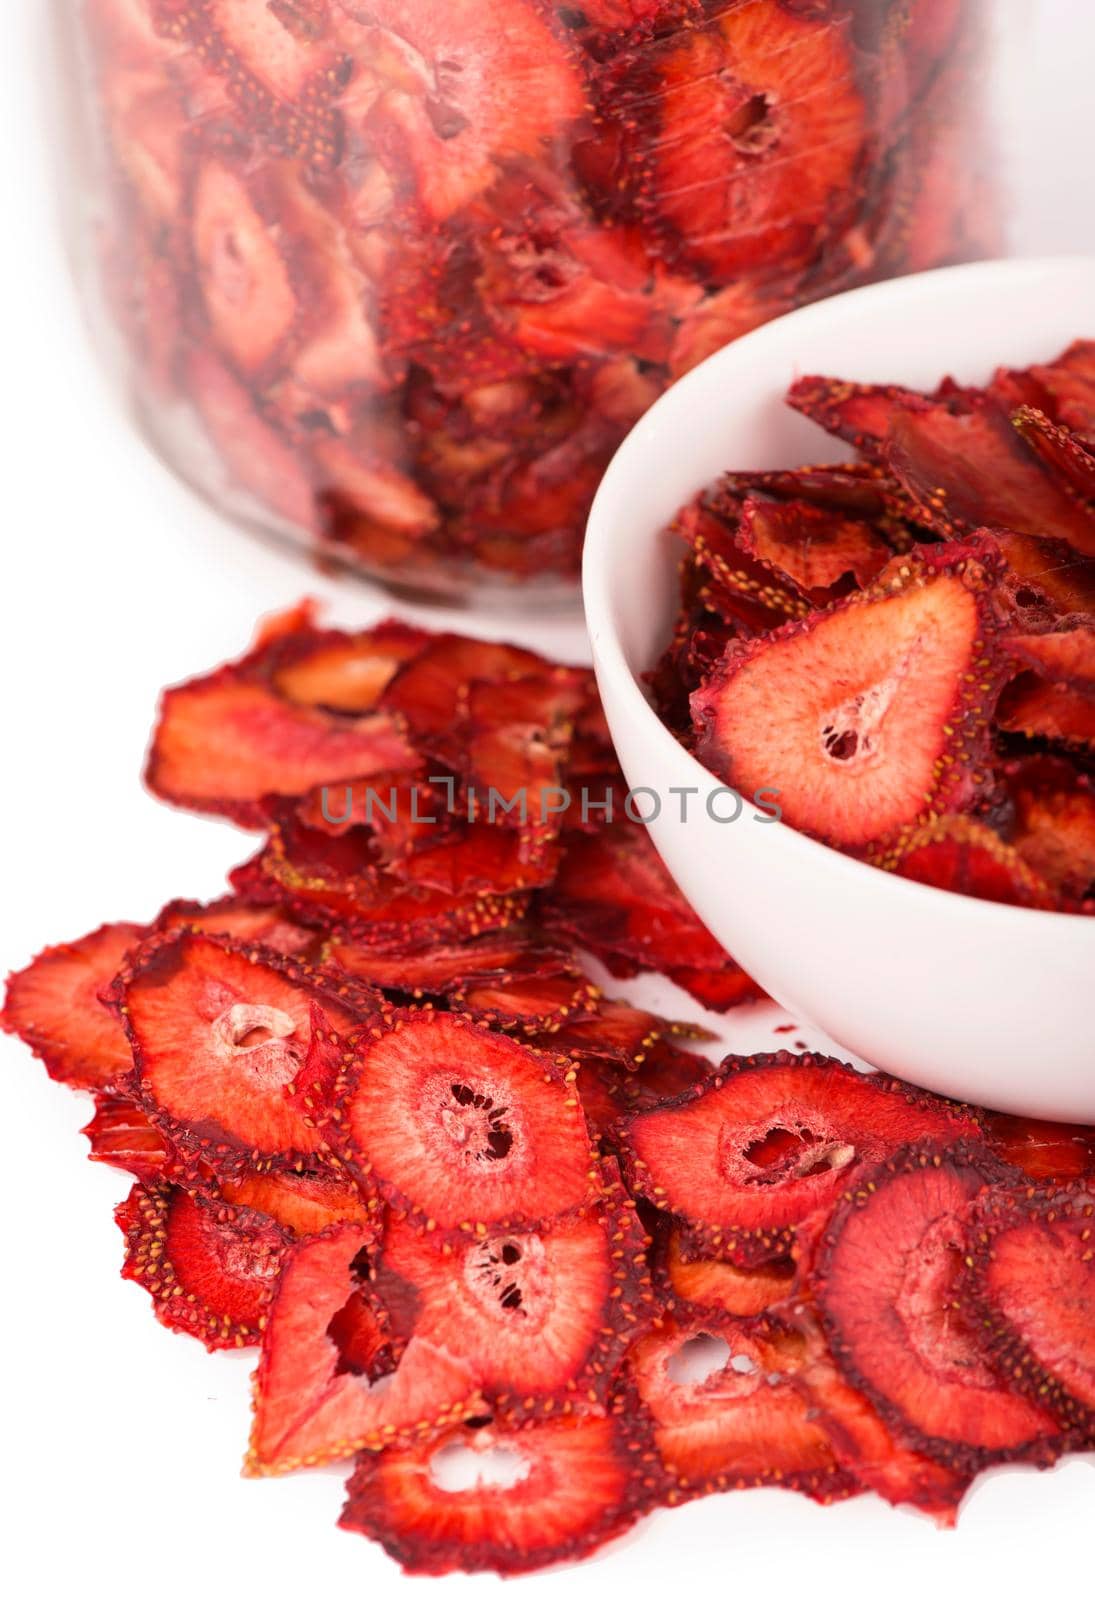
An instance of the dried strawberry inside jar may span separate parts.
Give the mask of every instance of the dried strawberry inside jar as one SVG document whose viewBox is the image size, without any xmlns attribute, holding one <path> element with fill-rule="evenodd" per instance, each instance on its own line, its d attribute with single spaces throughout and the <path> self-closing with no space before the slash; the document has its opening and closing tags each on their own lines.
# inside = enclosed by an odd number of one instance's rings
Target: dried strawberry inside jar
<svg viewBox="0 0 1095 1600">
<path fill-rule="evenodd" d="M 287 534 L 393 586 L 453 599 L 574 591 L 585 516 L 603 468 L 627 430 L 668 384 L 720 345 L 797 304 L 876 278 L 989 253 L 995 223 L 978 135 L 979 0 L 198 0 L 85 0 L 73 7 L 95 135 L 89 244 L 125 347 L 130 385 L 146 428 L 179 472 L 237 518 Z"/>
</svg>

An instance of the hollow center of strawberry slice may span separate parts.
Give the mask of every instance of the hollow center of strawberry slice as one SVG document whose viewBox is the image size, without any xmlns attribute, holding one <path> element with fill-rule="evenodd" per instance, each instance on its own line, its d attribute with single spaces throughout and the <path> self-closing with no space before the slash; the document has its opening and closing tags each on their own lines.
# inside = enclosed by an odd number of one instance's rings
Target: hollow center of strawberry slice
<svg viewBox="0 0 1095 1600">
<path fill-rule="evenodd" d="M 499 1443 L 492 1432 L 485 1430 L 470 1442 L 460 1440 L 445 1443 L 430 1458 L 429 1475 L 435 1485 L 444 1493 L 458 1493 L 481 1487 L 511 1490 L 527 1478 L 531 1470 L 531 1461 L 516 1448 Z"/>
<path fill-rule="evenodd" d="M 232 1237 L 226 1237 L 220 1241 L 217 1253 L 221 1264 L 228 1275 L 243 1280 L 267 1280 L 278 1277 L 282 1264 L 281 1253 L 271 1248 L 268 1241 L 241 1232 Z"/>
<path fill-rule="evenodd" d="M 908 1250 L 895 1307 L 915 1354 L 929 1372 L 941 1380 L 989 1390 L 997 1389 L 999 1383 L 981 1355 L 979 1342 L 957 1309 L 956 1285 L 963 1263 L 964 1233 L 960 1218 L 947 1214 L 931 1223 L 913 1249 Z"/>
<path fill-rule="evenodd" d="M 918 658 L 924 650 L 924 642 L 918 639 L 891 667 L 886 676 L 834 706 L 823 710 L 818 717 L 819 738 L 824 756 L 831 761 L 845 766 L 866 765 L 878 755 L 881 747 L 886 718 L 904 683 L 915 670 Z"/>
<path fill-rule="evenodd" d="M 756 1185 L 772 1185 L 799 1181 L 839 1171 L 856 1158 L 855 1146 L 801 1123 L 791 1126 L 782 1122 L 774 1122 L 743 1136 L 740 1129 L 729 1127 L 723 1131 L 721 1155 L 723 1170 L 732 1181 Z"/>
<path fill-rule="evenodd" d="M 483 1088 L 475 1088 L 462 1082 L 452 1081 L 439 1087 L 438 1098 L 439 1121 L 444 1132 L 469 1165 L 502 1161 L 510 1154 L 515 1139 L 507 1116 L 508 1106 L 496 1103 L 494 1097 Z"/>
<path fill-rule="evenodd" d="M 544 1319 L 552 1304 L 552 1284 L 544 1243 L 537 1234 L 502 1235 L 485 1240 L 468 1251 L 464 1265 L 465 1280 L 474 1297 L 493 1316 L 508 1324 L 519 1320 L 523 1326 Z"/>
<path fill-rule="evenodd" d="M 234 1003 L 214 1018 L 211 1025 L 212 1038 L 220 1052 L 240 1065 L 263 1087 L 279 1087 L 291 1082 L 296 1075 L 304 1058 L 304 1047 L 296 1035 L 296 1022 L 286 1012 L 271 1006 Z"/>
<path fill-rule="evenodd" d="M 760 155 L 778 143 L 780 132 L 775 103 L 770 96 L 762 92 L 748 94 L 741 104 L 727 119 L 726 134 L 736 149 L 744 155 Z"/>
</svg>

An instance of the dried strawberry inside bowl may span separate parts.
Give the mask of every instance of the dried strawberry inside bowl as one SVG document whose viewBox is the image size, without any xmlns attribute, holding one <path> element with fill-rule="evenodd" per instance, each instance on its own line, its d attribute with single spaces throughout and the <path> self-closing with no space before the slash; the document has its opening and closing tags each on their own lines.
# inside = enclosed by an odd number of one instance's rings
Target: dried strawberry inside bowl
<svg viewBox="0 0 1095 1600">
<path fill-rule="evenodd" d="M 737 670 L 750 645 L 714 636 L 694 641 L 722 676 L 709 698 L 711 744 L 700 761 L 655 712 L 642 683 L 669 639 L 677 606 L 679 543 L 665 532 L 680 510 L 729 468 L 765 472 L 850 460 L 853 451 L 784 404 L 787 390 L 807 373 L 833 373 L 855 385 L 895 384 L 930 392 L 947 372 L 961 385 L 985 384 L 1000 365 L 1018 369 L 1049 360 L 1095 327 L 1095 261 L 1078 259 L 992 263 L 925 274 L 848 294 L 783 318 L 712 357 L 659 402 L 626 441 L 610 467 L 590 517 L 584 568 L 585 604 L 601 694 L 623 768 L 633 789 L 646 789 L 651 837 L 698 914 L 769 993 L 864 1060 L 938 1091 L 1027 1114 L 1095 1121 L 1095 1041 L 1086 989 L 1095 970 L 1095 921 L 1091 917 L 949 892 L 881 869 L 862 857 L 874 826 L 884 835 L 903 814 L 900 794 L 819 765 L 817 782 L 802 784 L 777 686 Z M 977 560 L 961 561 L 952 536 L 863 575 L 857 588 L 890 582 L 893 625 L 873 632 L 880 682 L 919 672 L 917 695 L 905 695 L 898 779 L 916 790 L 926 825 L 941 813 L 971 818 L 978 707 L 995 706 L 1005 669 L 978 649 L 986 627 Z M 1018 485 L 997 471 L 977 490 L 1000 501 L 984 519 L 999 532 L 1005 516 L 1027 519 L 1010 532 L 1035 559 L 1012 585 L 1016 605 L 1036 606 L 1031 576 L 1067 569 L 1071 581 L 1089 570 L 1076 524 L 1062 565 L 1045 508 L 1018 507 Z M 864 636 L 841 621 L 848 600 L 814 595 L 784 627 L 800 639 L 824 626 L 826 650 L 789 650 L 780 668 L 807 695 L 825 673 L 839 687 Z M 886 707 L 835 691 L 825 696 L 833 758 L 846 758 L 882 731 Z M 721 718 L 746 691 L 759 699 L 750 716 L 755 740 L 710 770 Z M 949 510 L 959 519 L 964 509 L 938 455 L 924 478 L 925 501 L 950 482 Z M 793 790 L 794 827 L 772 819 L 771 790 Z M 1061 634 L 1038 625 L 1026 650 L 1062 653 Z M 950 720 L 955 700 L 939 690 L 947 677 L 962 684 L 962 722 Z M 865 405 L 853 425 L 862 436 L 873 424 Z M 1065 746 L 1041 736 L 1043 761 Z M 814 571 L 806 586 L 823 590 L 829 573 Z M 1070 505 L 1078 513 L 1086 497 L 1070 489 Z M 754 592 L 749 601 L 767 607 L 774 597 Z"/>
</svg>

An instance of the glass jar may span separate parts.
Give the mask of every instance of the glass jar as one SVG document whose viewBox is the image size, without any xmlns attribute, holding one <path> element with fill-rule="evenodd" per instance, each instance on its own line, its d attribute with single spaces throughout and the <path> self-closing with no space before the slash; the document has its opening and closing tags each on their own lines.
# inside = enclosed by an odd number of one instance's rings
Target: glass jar
<svg viewBox="0 0 1095 1600">
<path fill-rule="evenodd" d="M 81 140 L 82 257 L 96 269 L 96 322 L 109 318 L 137 412 L 164 459 L 235 519 L 282 534 L 394 588 L 453 601 L 573 596 L 586 511 L 604 467 L 626 431 L 667 385 L 720 345 L 791 307 L 876 278 L 992 253 L 996 232 L 978 97 L 981 0 L 60 0 L 75 39 L 87 129 Z"/>
</svg>

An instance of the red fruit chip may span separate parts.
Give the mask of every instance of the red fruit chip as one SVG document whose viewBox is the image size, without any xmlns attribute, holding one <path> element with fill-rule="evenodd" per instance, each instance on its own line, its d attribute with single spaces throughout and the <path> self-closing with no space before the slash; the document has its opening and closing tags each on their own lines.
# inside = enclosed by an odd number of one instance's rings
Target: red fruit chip
<svg viewBox="0 0 1095 1600">
<path fill-rule="evenodd" d="M 1068 429 L 1057 426 L 1041 411 L 1031 406 L 1021 406 L 1011 418 L 1015 427 L 1047 467 L 1061 478 L 1083 499 L 1095 501 L 1095 451 Z M 1092 395 L 1095 403 L 1095 380 L 1093 380 Z M 1095 423 L 1095 408 L 1091 417 Z"/>
<path fill-rule="evenodd" d="M 90 1143 L 89 1160 L 117 1167 L 130 1173 L 146 1184 L 150 1184 L 172 1167 L 175 1155 L 165 1138 L 144 1111 L 128 1096 L 99 1091 L 95 1095 L 96 1111 L 91 1120 L 81 1131 Z"/>
<path fill-rule="evenodd" d="M 646 1262 L 644 1233 L 630 1204 L 621 1193 L 617 1204 L 548 1223 L 537 1230 L 489 1233 L 441 1252 L 435 1241 L 403 1220 L 393 1218 L 387 1228 L 377 1273 L 377 1292 L 389 1309 L 396 1335 L 414 1332 L 456 1354 L 474 1370 L 478 1386 L 496 1416 L 515 1418 L 573 1410 L 604 1410 L 614 1376 L 631 1341 L 651 1321 L 653 1297 Z"/>
<path fill-rule="evenodd" d="M 699 758 L 742 795 L 777 790 L 784 821 L 829 843 L 855 847 L 922 818 L 928 809 L 960 808 L 974 799 L 998 677 L 985 639 L 991 626 L 985 595 L 990 582 L 985 568 L 956 545 L 931 558 L 899 558 L 874 587 L 802 622 L 788 624 L 765 639 L 730 646 L 711 680 L 691 697 Z"/>
<path fill-rule="evenodd" d="M 360 1316 L 362 1305 L 354 1266 L 376 1247 L 372 1229 L 347 1223 L 296 1244 L 286 1260 L 266 1325 L 254 1389 L 254 1421 L 245 1471 L 252 1476 L 277 1474 L 350 1456 L 362 1449 L 381 1449 L 420 1433 L 477 1415 L 484 1407 L 465 1364 L 422 1339 L 413 1338 L 383 1383 L 371 1383 L 366 1374 L 349 1370 L 331 1329 L 351 1299 Z"/>
<path fill-rule="evenodd" d="M 1074 431 L 1089 443 L 1095 444 L 1095 341 L 1088 339 L 1076 340 L 1055 362 L 1031 368 L 1030 376 L 1049 397 L 1054 420 Z"/>
<path fill-rule="evenodd" d="M 801 1362 L 803 1340 L 781 1324 L 760 1320 L 750 1323 L 713 1314 L 696 1314 L 681 1320 L 666 1319 L 661 1328 L 639 1340 L 628 1356 L 632 1382 L 653 1420 L 656 1447 L 681 1496 L 767 1484 L 799 1489 L 823 1501 L 845 1496 L 850 1488 L 811 1403 L 789 1379 Z"/>
<path fill-rule="evenodd" d="M 343 985 L 347 1006 L 338 1001 L 339 986 L 307 966 L 258 947 L 236 946 L 185 930 L 145 944 L 135 965 L 119 981 L 118 1002 L 133 1051 L 135 1092 L 158 1125 L 193 1156 L 232 1172 L 244 1164 L 280 1163 L 288 1165 L 323 1149 L 312 1082 L 330 1071 L 323 1054 L 335 1030 L 345 1035 L 373 1015 L 365 988 Z"/>
<path fill-rule="evenodd" d="M 163 1183 L 150 1187 L 137 1185 L 118 1211 L 118 1221 L 126 1235 L 126 1261 L 121 1275 L 142 1285 L 152 1296 L 157 1317 L 165 1326 L 197 1337 L 211 1350 L 258 1344 L 288 1244 L 287 1234 L 270 1219 L 248 1209 L 192 1195 Z"/>
<path fill-rule="evenodd" d="M 971 1206 L 988 1185 L 1007 1181 L 1009 1170 L 978 1146 L 941 1152 L 935 1146 L 910 1147 L 890 1161 L 859 1176 L 837 1208 L 814 1265 L 814 1289 L 830 1347 L 847 1379 L 868 1397 L 901 1440 L 960 1470 L 975 1470 L 994 1461 L 1018 1458 L 1046 1463 L 1062 1448 L 1060 1428 L 1046 1409 L 1004 1384 L 995 1374 L 976 1321 L 959 1313 L 955 1290 L 968 1248 Z"/>
<path fill-rule="evenodd" d="M 186 928 L 214 935 L 223 935 L 241 942 L 261 944 L 283 955 L 310 956 L 318 940 L 315 930 L 301 925 L 277 907 L 250 904 L 234 897 L 228 896 L 204 906 L 197 902 L 173 901 L 159 913 L 151 931 L 156 933 Z"/>
<path fill-rule="evenodd" d="M 1066 631 L 1013 636 L 1002 641 L 1004 649 L 1017 661 L 1050 681 L 1065 684 L 1079 693 L 1095 698 L 1095 622 L 1082 623 Z"/>
<path fill-rule="evenodd" d="M 1057 897 L 1050 885 L 1028 864 L 1021 854 L 990 827 L 967 816 L 944 816 L 902 831 L 897 840 L 870 852 L 872 863 L 919 883 L 988 900 L 1043 909 L 1056 909 Z"/>
<path fill-rule="evenodd" d="M 1065 1190 L 1053 1189 L 991 1193 L 979 1209 L 973 1245 L 969 1283 L 977 1324 L 1002 1377 L 1024 1391 L 1038 1406 L 1048 1406 L 1066 1428 L 1078 1431 L 1086 1445 L 1095 1447 L 1095 1180 Z"/>
<path fill-rule="evenodd" d="M 347 1221 L 366 1224 L 369 1216 L 366 1204 L 353 1184 L 336 1172 L 267 1172 L 244 1169 L 236 1175 L 220 1179 L 218 1186 L 223 1197 L 235 1205 L 244 1206 L 271 1218 L 292 1237 L 299 1238 L 316 1234 L 335 1224 Z"/>
<path fill-rule="evenodd" d="M 98 999 L 148 930 L 130 922 L 106 925 L 77 941 L 47 948 L 26 969 L 10 977 L 1 1018 L 5 1030 L 17 1034 L 44 1063 L 51 1077 L 79 1088 L 99 1090 L 113 1083 L 133 1068 L 129 1046 L 119 1020 Z"/>
<path fill-rule="evenodd" d="M 1045 739 L 1056 745 L 1086 749 L 1095 748 L 1095 696 L 1074 689 L 1067 684 L 1049 682 L 1033 674 L 1023 673 L 1004 690 L 1000 699 L 996 716 L 997 725 L 1006 732 L 1021 734 L 1029 738 Z"/>
<path fill-rule="evenodd" d="M 445 1230 L 532 1226 L 588 1203 L 597 1189 L 588 1132 L 570 1073 L 545 1054 L 458 1017 L 440 1013 L 414 1012 L 397 1017 L 360 1040 L 329 1138 L 356 1174 L 420 1224 Z"/>
<path fill-rule="evenodd" d="M 679 1230 L 673 1229 L 668 1233 L 663 1246 L 662 1266 L 667 1284 L 673 1295 L 689 1311 L 699 1308 L 736 1317 L 753 1317 L 785 1301 L 795 1290 L 797 1266 L 790 1258 L 780 1258 L 746 1268 L 723 1260 L 687 1260 L 682 1250 Z"/>
<path fill-rule="evenodd" d="M 1095 781 L 1065 760 L 1051 756 L 1037 756 L 1006 765 L 1003 777 L 1014 813 L 1009 838 L 1024 862 L 1063 896 L 1066 904 L 1080 903 L 1095 897 Z"/>
<path fill-rule="evenodd" d="M 407 1573 L 439 1575 L 454 1571 L 514 1574 L 580 1558 L 625 1530 L 655 1502 L 653 1474 L 637 1448 L 638 1431 L 620 1417 L 557 1418 L 512 1431 L 498 1425 L 468 1426 L 421 1444 L 359 1459 L 339 1525 L 378 1540 Z"/>
<path fill-rule="evenodd" d="M 990 1145 L 1002 1159 L 1037 1183 L 1067 1184 L 1086 1177 L 1095 1177 L 1095 1130 L 1089 1127 L 1021 1118 L 999 1113 L 987 1113 L 985 1135 Z"/>
<path fill-rule="evenodd" d="M 865 1162 L 878 1161 L 908 1142 L 931 1138 L 947 1143 L 978 1135 L 979 1123 L 959 1107 L 879 1075 L 865 1075 L 826 1057 L 782 1053 L 726 1061 L 723 1075 L 673 1104 L 631 1117 L 620 1129 L 634 1190 L 687 1223 L 695 1244 L 686 1253 L 699 1254 L 704 1240 L 708 1253 L 738 1253 L 752 1260 L 779 1253 L 791 1243 L 795 1229 L 826 1214 Z"/>
<path fill-rule="evenodd" d="M 320 785 L 418 767 L 418 759 L 389 715 L 371 709 L 356 717 L 301 701 L 299 678 L 288 694 L 278 686 L 280 650 L 276 642 L 270 649 L 260 647 L 239 663 L 170 690 L 164 696 L 148 764 L 147 782 L 160 797 L 193 809 L 226 813 L 247 824 L 265 822 L 268 808 L 260 803 L 272 796 L 299 796 Z M 390 653 L 382 639 L 375 648 L 381 670 Z"/>
<path fill-rule="evenodd" d="M 862 589 L 875 579 L 892 555 L 890 547 L 870 525 L 802 501 L 773 502 L 750 497 L 743 504 L 738 537 L 746 551 L 786 575 L 797 590 L 807 593 L 817 604 L 823 604 L 845 579 L 851 580 Z M 852 586 L 846 580 L 844 590 Z"/>
</svg>

